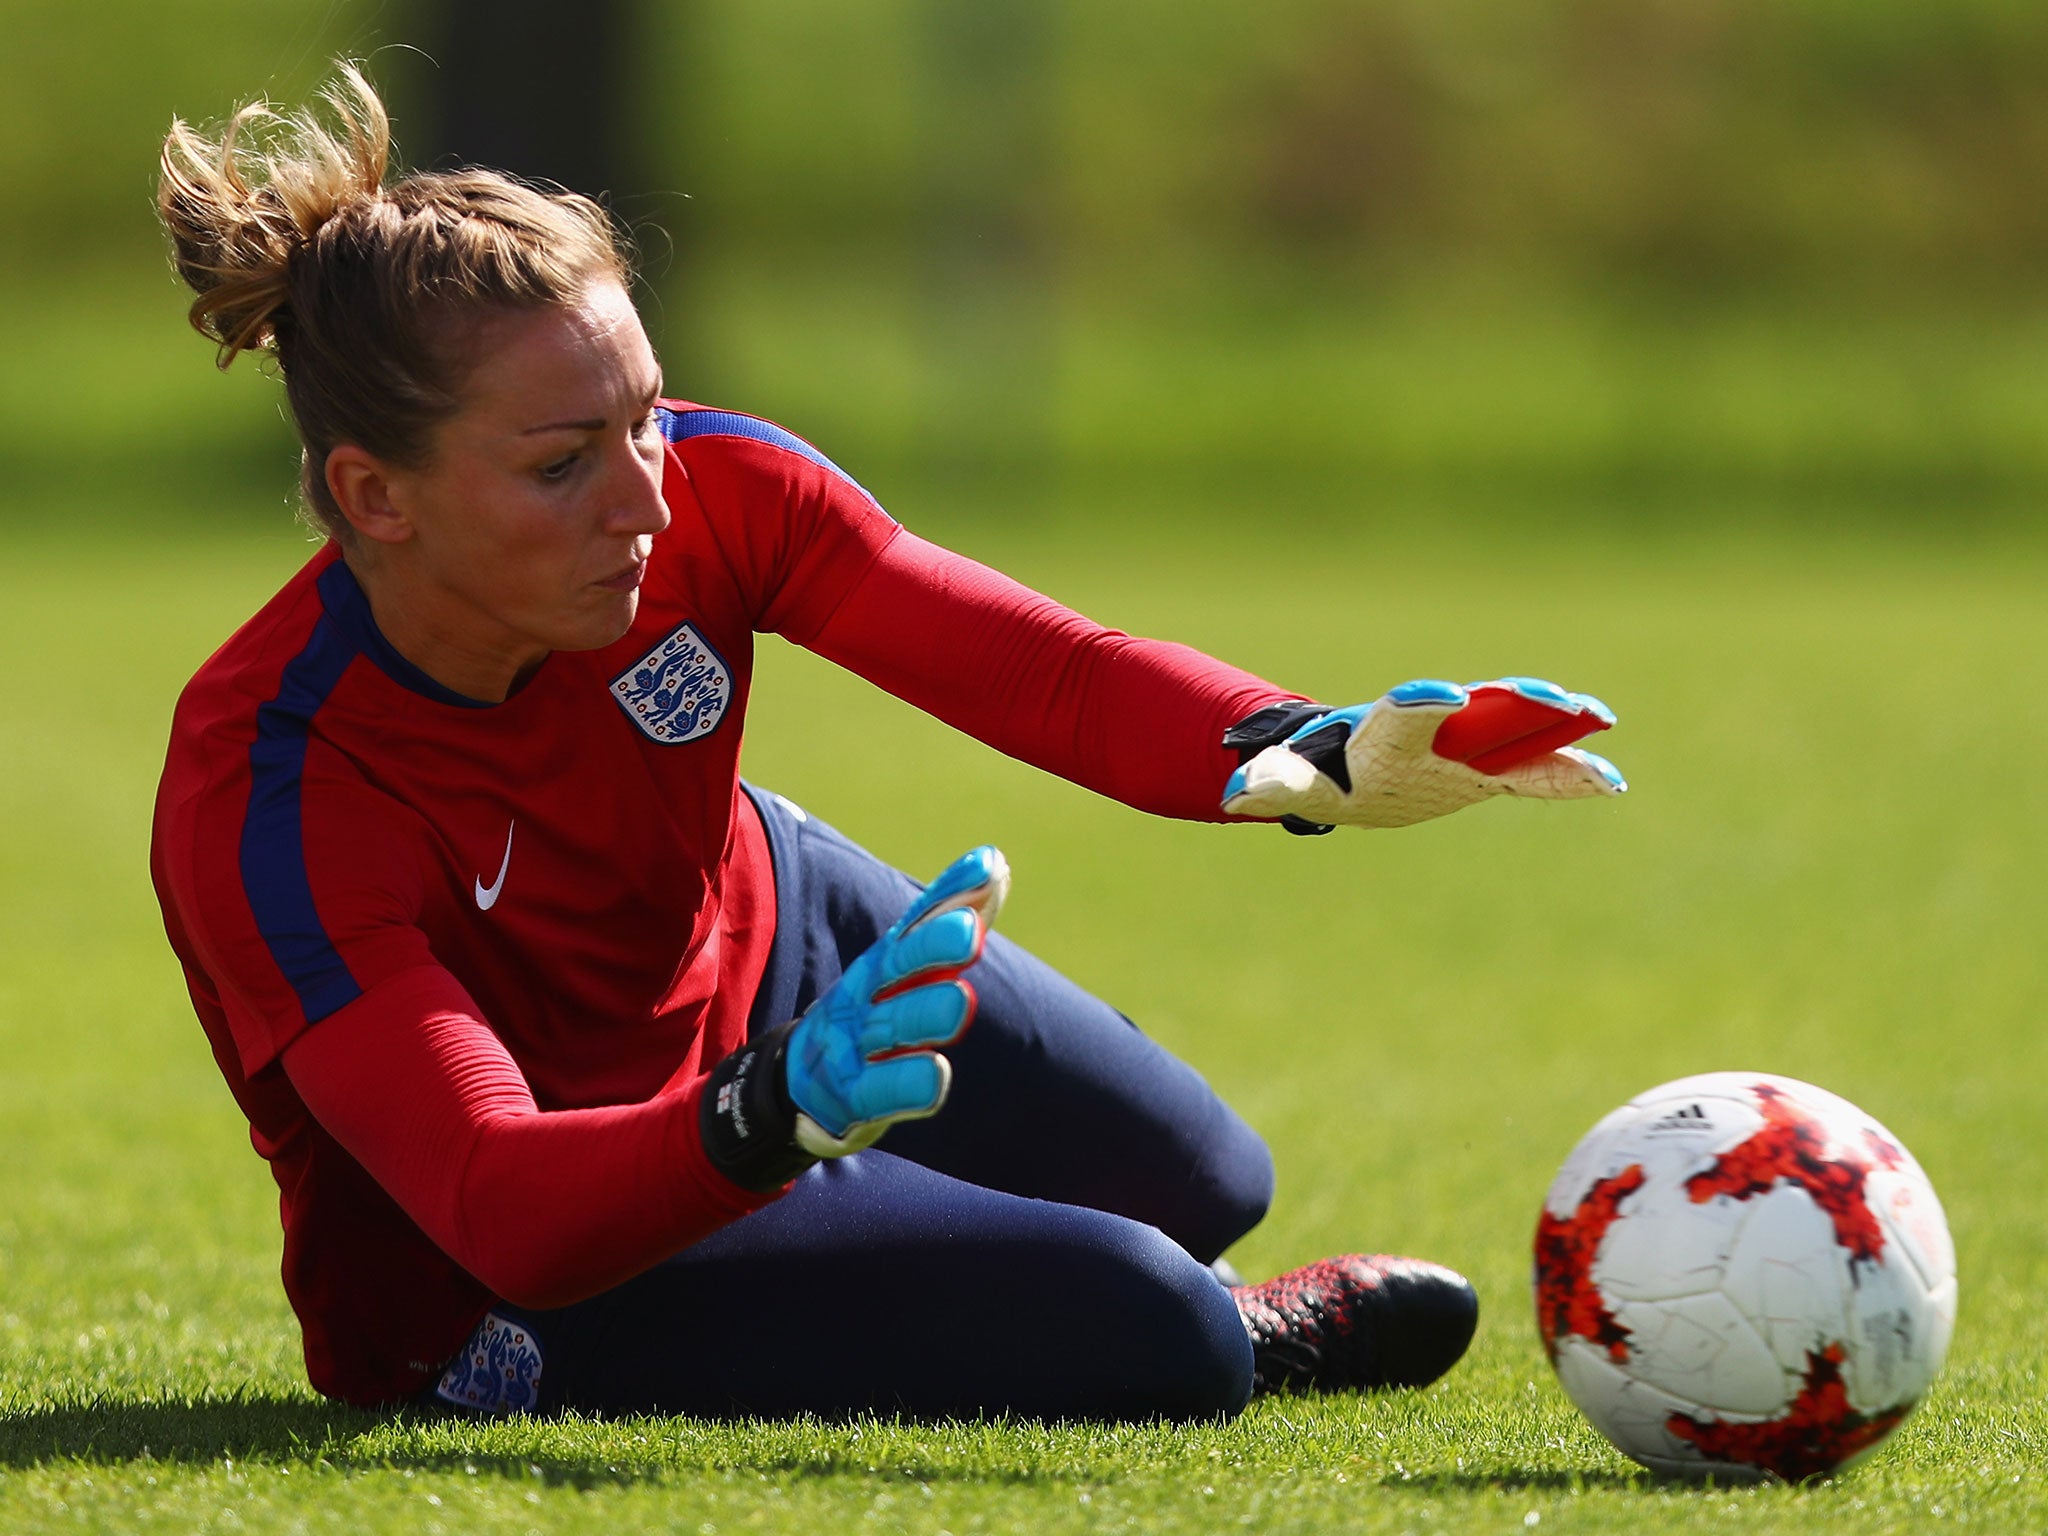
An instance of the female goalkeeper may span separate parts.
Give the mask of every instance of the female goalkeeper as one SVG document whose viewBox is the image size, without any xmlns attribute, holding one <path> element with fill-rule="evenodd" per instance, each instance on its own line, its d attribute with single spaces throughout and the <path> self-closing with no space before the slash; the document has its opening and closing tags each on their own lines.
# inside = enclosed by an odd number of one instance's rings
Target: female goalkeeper
<svg viewBox="0 0 2048 1536">
<path fill-rule="evenodd" d="M 1563 797 L 1620 790 L 1611 768 L 1564 745 L 1609 719 L 1595 702 L 1540 683 L 1403 685 L 1372 706 L 1330 711 L 1186 648 L 1117 634 L 905 530 L 820 451 L 763 419 L 668 399 L 607 217 L 589 200 L 478 169 L 387 178 L 388 120 L 373 89 L 344 67 L 323 118 L 244 108 L 217 137 L 174 122 L 163 152 L 159 210 L 222 366 L 249 349 L 275 357 L 304 450 L 303 493 L 325 547 L 206 663 L 179 700 L 156 812 L 152 865 L 169 935 L 219 1064 L 281 1189 L 285 1280 L 315 1387 L 350 1402 L 439 1401 L 476 1410 L 1199 1416 L 1235 1413 L 1255 1390 L 1420 1385 L 1450 1367 L 1469 1341 L 1477 1303 L 1458 1275 L 1414 1260 L 1349 1256 L 1245 1288 L 1212 1262 L 1265 1212 L 1273 1174 L 1263 1143 L 1199 1078 L 1103 1003 L 987 931 L 1008 883 L 1000 854 L 977 848 L 921 889 L 799 808 L 737 778 L 756 631 L 781 633 L 1000 749 L 1155 815 L 1397 825 L 1503 791 Z"/>
</svg>

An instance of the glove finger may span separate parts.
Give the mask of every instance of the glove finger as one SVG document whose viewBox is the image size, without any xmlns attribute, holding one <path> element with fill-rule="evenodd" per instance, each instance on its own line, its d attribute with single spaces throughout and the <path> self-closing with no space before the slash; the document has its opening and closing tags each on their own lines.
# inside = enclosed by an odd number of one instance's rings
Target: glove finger
<svg viewBox="0 0 2048 1536">
<path fill-rule="evenodd" d="M 902 934 L 938 916 L 964 907 L 978 912 L 985 923 L 993 923 L 1010 889 L 1010 869 L 1000 850 L 991 845 L 981 845 L 958 858 L 923 890 L 890 930 L 892 934 Z"/>
<path fill-rule="evenodd" d="M 1509 793 L 1525 797 L 1557 800 L 1617 796 L 1627 792 L 1628 784 L 1618 769 L 1603 756 L 1574 747 L 1566 747 L 1521 764 L 1497 776 L 1497 782 Z"/>
<path fill-rule="evenodd" d="M 1542 679 L 1508 678 L 1469 685 L 1470 703 L 1441 722 L 1431 744 L 1437 756 L 1466 764 L 1483 773 L 1498 774 L 1614 724 L 1615 716 L 1604 704 L 1588 695 L 1571 693 Z"/>
<path fill-rule="evenodd" d="M 860 1028 L 860 1050 L 871 1062 L 913 1049 L 953 1043 L 966 1030 L 974 1015 L 977 997 L 970 985 L 960 980 L 945 980 L 919 985 L 898 993 L 869 1010 Z"/>
<path fill-rule="evenodd" d="M 880 999 L 941 976 L 955 974 L 973 964 L 981 955 L 986 929 L 978 912 L 970 908 L 958 908 L 926 919 L 907 932 L 887 940 L 875 950 L 872 998 Z"/>
<path fill-rule="evenodd" d="M 951 1070 L 946 1058 L 933 1052 L 919 1052 L 872 1064 L 851 1087 L 846 1100 L 855 1123 L 925 1117 L 938 1112 L 950 1090 Z"/>
<path fill-rule="evenodd" d="M 1354 766 L 1361 756 L 1384 754 L 1419 754 L 1427 749 L 1441 723 L 1467 706 L 1469 695 L 1461 685 L 1433 679 L 1417 679 L 1398 685 L 1371 705 L 1333 713 L 1339 715 L 1356 713 L 1362 717 L 1347 746 L 1347 756 Z"/>
</svg>

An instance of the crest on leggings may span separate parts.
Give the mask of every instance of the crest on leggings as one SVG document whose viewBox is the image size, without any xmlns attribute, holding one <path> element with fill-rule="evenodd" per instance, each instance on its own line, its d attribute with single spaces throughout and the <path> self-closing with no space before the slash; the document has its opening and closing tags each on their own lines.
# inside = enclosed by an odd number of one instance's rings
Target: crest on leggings
<svg viewBox="0 0 2048 1536">
<path fill-rule="evenodd" d="M 719 725 L 733 697 L 732 669 L 694 626 L 686 621 L 613 680 L 609 688 L 618 704 L 646 736 L 663 745 L 681 744 L 706 736 Z"/>
<path fill-rule="evenodd" d="M 537 1389 L 542 1373 L 542 1356 L 537 1341 L 525 1325 L 493 1312 L 486 1314 L 465 1347 L 448 1366 L 436 1387 L 436 1397 L 443 1402 L 478 1413 L 498 1414 L 533 1410 L 537 1401 Z"/>
</svg>

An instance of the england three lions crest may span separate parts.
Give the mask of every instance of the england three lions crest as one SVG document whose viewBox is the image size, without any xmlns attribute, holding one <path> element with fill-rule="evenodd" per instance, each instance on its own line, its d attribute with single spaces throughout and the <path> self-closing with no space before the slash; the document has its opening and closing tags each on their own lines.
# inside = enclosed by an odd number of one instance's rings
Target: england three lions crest
<svg viewBox="0 0 2048 1536">
<path fill-rule="evenodd" d="M 614 680 L 609 687 L 620 706 L 648 738 L 665 745 L 681 744 L 703 737 L 716 728 L 731 703 L 733 688 L 732 670 L 692 624 L 682 624 Z"/>
</svg>

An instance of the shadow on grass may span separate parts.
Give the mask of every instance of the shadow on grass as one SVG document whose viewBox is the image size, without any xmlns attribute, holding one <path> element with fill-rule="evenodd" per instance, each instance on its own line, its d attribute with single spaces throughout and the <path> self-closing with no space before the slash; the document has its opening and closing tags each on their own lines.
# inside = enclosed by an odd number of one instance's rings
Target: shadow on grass
<svg viewBox="0 0 2048 1536">
<path fill-rule="evenodd" d="M 403 1469 L 494 1476 L 582 1488 L 639 1484 L 693 1471 L 737 1471 L 809 1478 L 857 1477 L 926 1482 L 1029 1483 L 1059 1475 L 1017 1466 L 979 1466 L 858 1446 L 839 1450 L 769 1443 L 750 1448 L 744 1434 L 713 1449 L 683 1445 L 660 1433 L 634 1434 L 635 1426 L 661 1420 L 478 1420 L 415 1408 L 376 1412 L 302 1398 L 251 1396 L 193 1401 L 110 1401 L 34 1408 L 0 1416 L 0 1470 L 25 1470 L 56 1462 L 83 1462 L 106 1466 L 146 1462 L 198 1467 L 225 1463 Z M 788 1423 L 759 1421 L 771 1442 Z M 578 1428 L 596 1432 L 594 1443 L 575 1445 Z M 633 1434 L 630 1450 L 616 1438 L 620 1432 Z M 671 1423 L 700 1427 L 709 1421 L 679 1420 Z"/>
<path fill-rule="evenodd" d="M 154 1402 L 110 1401 L 36 1408 L 0 1417 L 0 1467 L 25 1468 L 56 1460 L 79 1460 L 106 1463 L 152 1460 L 182 1463 L 233 1460 L 311 1460 L 345 1446 L 354 1437 L 391 1420 L 391 1416 L 321 1402 L 252 1397 Z"/>
<path fill-rule="evenodd" d="M 1381 1486 L 1391 1491 L 1434 1493 L 1460 1493 L 1487 1490 L 1569 1493 L 1601 1489 L 1637 1489 L 1661 1485 L 1649 1474 L 1643 1471 L 1528 1469 L 1511 1469 L 1492 1472 L 1464 1471 L 1389 1476 L 1381 1480 Z"/>
</svg>

